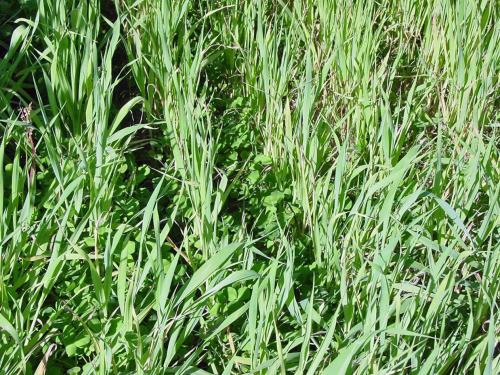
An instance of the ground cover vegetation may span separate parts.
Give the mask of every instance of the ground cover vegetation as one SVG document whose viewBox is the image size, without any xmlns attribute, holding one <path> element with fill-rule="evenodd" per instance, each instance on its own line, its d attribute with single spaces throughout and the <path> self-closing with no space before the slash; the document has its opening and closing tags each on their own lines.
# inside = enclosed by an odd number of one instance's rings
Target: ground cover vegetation
<svg viewBox="0 0 500 375">
<path fill-rule="evenodd" d="M 500 9 L 496 0 L 437 0 L 365 1 L 343 0 L 84 0 L 1 0 L 0 9 L 0 367 L 5 374 L 339 374 L 494 374 L 500 371 L 499 128 Z"/>
</svg>

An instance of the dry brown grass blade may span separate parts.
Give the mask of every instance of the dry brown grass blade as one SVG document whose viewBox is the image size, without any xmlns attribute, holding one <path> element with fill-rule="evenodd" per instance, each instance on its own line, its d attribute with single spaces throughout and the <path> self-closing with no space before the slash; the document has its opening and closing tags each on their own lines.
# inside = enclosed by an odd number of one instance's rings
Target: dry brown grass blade
<svg viewBox="0 0 500 375">
<path fill-rule="evenodd" d="M 35 372 L 34 375 L 44 375 L 46 371 L 47 367 L 47 364 L 50 357 L 55 351 L 57 347 L 57 345 L 55 344 L 51 344 L 44 355 L 42 359 L 42 360 L 37 367 Z"/>
</svg>

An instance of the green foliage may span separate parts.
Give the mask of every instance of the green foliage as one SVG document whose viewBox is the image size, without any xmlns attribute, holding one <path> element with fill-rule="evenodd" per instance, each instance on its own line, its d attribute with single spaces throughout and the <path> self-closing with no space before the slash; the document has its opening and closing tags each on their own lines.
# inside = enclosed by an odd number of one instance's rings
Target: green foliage
<svg viewBox="0 0 500 375">
<path fill-rule="evenodd" d="M 500 370 L 499 338 L 500 216 L 498 83 L 500 59 L 499 7 L 494 1 L 213 0 L 123 0 L 117 1 L 31 0 L 18 2 L 0 1 L 0 296 L 0 367 L 5 374 L 318 374 L 497 374 Z"/>
</svg>

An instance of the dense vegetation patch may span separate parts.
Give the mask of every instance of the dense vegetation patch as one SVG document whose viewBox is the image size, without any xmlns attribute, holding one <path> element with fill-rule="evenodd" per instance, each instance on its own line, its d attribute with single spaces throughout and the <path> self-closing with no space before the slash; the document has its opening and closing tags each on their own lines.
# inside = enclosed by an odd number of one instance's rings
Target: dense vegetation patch
<svg viewBox="0 0 500 375">
<path fill-rule="evenodd" d="M 499 332 L 500 218 L 498 77 L 500 62 L 499 6 L 495 1 L 213 0 L 87 0 L 26 0 L 18 2 L 0 0 L 0 372 L 10 374 L 235 374 L 246 373 L 269 374 L 492 374 L 500 372 Z"/>
</svg>

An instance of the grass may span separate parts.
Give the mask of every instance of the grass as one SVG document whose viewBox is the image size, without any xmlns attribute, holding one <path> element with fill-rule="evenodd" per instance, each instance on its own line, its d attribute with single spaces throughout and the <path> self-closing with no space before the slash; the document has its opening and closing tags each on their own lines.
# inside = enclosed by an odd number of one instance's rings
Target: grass
<svg viewBox="0 0 500 375">
<path fill-rule="evenodd" d="M 400 1 L 138 0 L 25 0 L 18 3 L 0 0 L 0 367 L 5 374 L 316 374 L 497 374 L 500 370 L 499 115 L 500 9 L 495 1 L 407 0 Z"/>
</svg>

